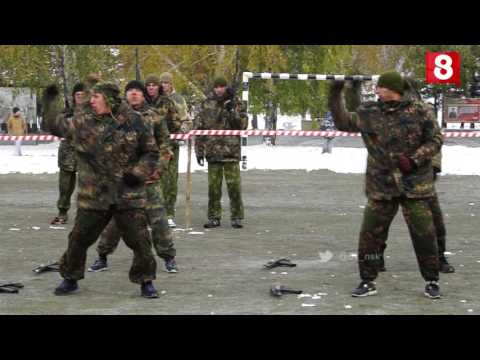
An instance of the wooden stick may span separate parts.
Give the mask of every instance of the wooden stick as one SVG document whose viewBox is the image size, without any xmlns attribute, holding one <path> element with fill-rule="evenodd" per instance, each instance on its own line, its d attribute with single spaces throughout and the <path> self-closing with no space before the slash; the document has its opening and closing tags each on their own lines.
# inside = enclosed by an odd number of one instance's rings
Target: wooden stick
<svg viewBox="0 0 480 360">
<path fill-rule="evenodd" d="M 187 169 L 186 184 L 186 198 L 185 211 L 186 225 L 186 229 L 190 229 L 192 225 L 191 212 L 191 202 L 192 184 L 191 169 L 192 147 L 192 140 L 190 137 L 187 141 L 188 151 Z"/>
</svg>

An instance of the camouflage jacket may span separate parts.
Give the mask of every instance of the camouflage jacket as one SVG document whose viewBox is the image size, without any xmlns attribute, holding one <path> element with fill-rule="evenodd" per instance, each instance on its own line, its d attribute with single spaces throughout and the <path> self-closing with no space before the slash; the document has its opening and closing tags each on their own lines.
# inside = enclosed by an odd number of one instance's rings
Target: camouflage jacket
<svg viewBox="0 0 480 360">
<path fill-rule="evenodd" d="M 330 93 L 329 106 L 333 114 L 337 130 L 351 132 L 360 132 L 368 152 L 366 176 L 366 191 L 367 197 L 378 200 L 388 200 L 394 197 L 405 196 L 411 198 L 424 198 L 434 196 L 435 192 L 433 178 L 432 159 L 440 150 L 443 143 L 443 138 L 438 125 L 429 107 L 421 101 L 409 99 L 404 99 L 399 102 L 368 102 L 363 104 L 354 112 L 347 112 L 343 99 L 340 94 Z M 413 171 L 409 174 L 401 174 L 399 167 L 399 155 L 404 155 L 410 158 L 416 165 Z"/>
<path fill-rule="evenodd" d="M 72 139 L 62 139 L 59 146 L 58 153 L 58 167 L 64 171 L 75 172 L 77 167 L 76 164 L 75 152 L 75 148 L 72 142 Z M 67 120 L 72 121 L 75 112 L 69 109 L 65 109 L 63 115 Z"/>
<path fill-rule="evenodd" d="M 239 100 L 233 102 L 232 98 L 227 97 L 219 98 L 212 94 L 202 103 L 201 108 L 195 119 L 195 129 L 200 130 L 243 130 L 247 129 L 248 123 L 248 117 Z M 241 140 L 239 136 L 197 136 L 195 143 L 195 150 L 197 157 L 206 158 L 208 162 L 216 162 L 241 161 Z"/>
<path fill-rule="evenodd" d="M 189 121 L 188 110 L 187 104 L 183 96 L 182 96 L 174 91 L 169 95 L 167 95 L 167 99 L 168 97 L 175 105 L 178 114 L 182 122 Z"/>
<path fill-rule="evenodd" d="M 441 150 L 438 154 L 433 157 L 432 161 L 432 165 L 435 172 L 440 173 L 442 172 L 442 153 Z"/>
<path fill-rule="evenodd" d="M 182 117 L 182 111 L 179 111 L 175 101 L 169 97 L 164 95 L 160 95 L 153 99 L 149 99 L 149 105 L 154 108 L 158 110 L 162 116 L 166 119 L 168 129 L 171 134 L 186 133 L 190 131 L 192 127 L 191 122 L 188 117 L 185 110 L 185 115 L 186 116 Z M 172 141 L 172 144 L 177 144 L 177 141 Z"/>
<path fill-rule="evenodd" d="M 122 103 L 112 114 L 96 115 L 88 105 L 74 115 L 73 120 L 69 121 L 64 114 L 59 114 L 55 101 L 44 98 L 44 120 L 53 135 L 70 139 L 75 148 L 78 170 L 78 208 L 93 210 L 107 210 L 113 206 L 119 209 L 145 208 L 146 204 L 146 195 L 144 182 L 150 178 L 156 169 L 159 156 L 158 149 L 151 126 L 144 120 L 140 113 L 134 111 L 126 103 Z M 122 177 L 126 174 L 133 174 L 139 181 L 139 185 L 131 187 L 124 182 Z"/>
<path fill-rule="evenodd" d="M 158 167 L 159 175 L 163 174 L 167 171 L 169 162 L 174 153 L 171 151 L 170 134 L 166 122 L 165 117 L 160 112 L 146 104 L 138 108 L 135 108 L 136 111 L 140 112 L 145 120 L 149 123 L 153 130 L 153 132 L 159 152 L 159 158 Z"/>
</svg>

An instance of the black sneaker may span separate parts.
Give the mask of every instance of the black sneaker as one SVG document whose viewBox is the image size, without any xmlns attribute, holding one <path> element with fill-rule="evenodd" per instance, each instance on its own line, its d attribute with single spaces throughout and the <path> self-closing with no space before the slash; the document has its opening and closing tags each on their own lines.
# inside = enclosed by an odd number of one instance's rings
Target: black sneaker
<svg viewBox="0 0 480 360">
<path fill-rule="evenodd" d="M 88 270 L 90 272 L 100 272 L 105 271 L 109 269 L 108 266 L 107 259 L 105 258 L 98 258 L 94 263 Z"/>
<path fill-rule="evenodd" d="M 377 294 L 377 291 L 374 283 L 372 282 L 366 281 L 362 281 L 356 289 L 352 292 L 352 296 L 355 297 L 364 297 L 373 295 Z"/>
<path fill-rule="evenodd" d="M 439 258 L 440 266 L 439 271 L 443 273 L 453 273 L 455 272 L 455 268 L 450 264 L 449 263 L 446 257 L 447 256 L 440 256 Z"/>
<path fill-rule="evenodd" d="M 433 299 L 437 299 L 441 298 L 440 289 L 437 281 L 432 281 L 426 284 L 425 291 L 424 293 L 426 297 Z"/>
<path fill-rule="evenodd" d="M 141 296 L 147 298 L 151 299 L 160 297 L 152 282 L 150 281 L 149 281 L 147 282 L 142 283 L 141 288 Z"/>
<path fill-rule="evenodd" d="M 165 268 L 168 273 L 177 273 L 178 271 L 177 263 L 176 262 L 175 257 L 171 257 L 167 259 L 165 259 Z"/>
<path fill-rule="evenodd" d="M 64 279 L 60 285 L 55 289 L 54 294 L 58 296 L 66 295 L 71 294 L 77 291 L 78 289 L 78 282 L 75 280 Z"/>
<path fill-rule="evenodd" d="M 211 228 L 215 228 L 221 226 L 220 221 L 221 220 L 212 218 L 211 220 L 210 218 L 206 224 L 204 224 L 204 228 L 208 228 L 207 229 Z"/>
<path fill-rule="evenodd" d="M 243 226 L 241 220 L 242 219 L 232 219 L 231 223 L 232 227 L 238 229 L 243 228 Z"/>
<path fill-rule="evenodd" d="M 60 212 L 58 216 L 51 220 L 50 224 L 53 225 L 62 225 L 67 224 L 68 218 L 68 217 L 67 213 L 61 212 Z"/>
</svg>

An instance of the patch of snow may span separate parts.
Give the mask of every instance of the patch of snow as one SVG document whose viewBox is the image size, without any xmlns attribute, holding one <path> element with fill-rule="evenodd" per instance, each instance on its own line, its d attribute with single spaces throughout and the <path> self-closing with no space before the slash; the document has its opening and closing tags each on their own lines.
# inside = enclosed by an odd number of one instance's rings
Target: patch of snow
<svg viewBox="0 0 480 360">
<path fill-rule="evenodd" d="M 304 170 L 309 171 L 326 169 L 338 173 L 349 173 L 360 174 L 365 173 L 366 168 L 367 152 L 365 148 L 335 147 L 332 154 L 322 154 L 322 147 L 304 146 L 266 146 L 263 144 L 259 145 L 246 146 L 243 150 L 248 159 L 248 168 L 252 170 Z M 23 156 L 13 156 L 13 146 L 0 146 L 0 174 L 18 173 L 29 174 L 54 174 L 58 172 L 57 160 L 59 141 L 48 144 L 32 145 L 22 145 Z M 473 175 L 480 176 L 480 162 L 477 161 L 480 156 L 480 147 L 457 146 L 446 146 L 442 148 L 443 156 L 442 165 L 443 175 Z M 187 147 L 182 145 L 180 154 L 179 173 L 186 173 L 187 163 Z M 192 165 L 192 171 L 207 171 L 205 167 L 201 167 L 193 160 Z"/>
</svg>

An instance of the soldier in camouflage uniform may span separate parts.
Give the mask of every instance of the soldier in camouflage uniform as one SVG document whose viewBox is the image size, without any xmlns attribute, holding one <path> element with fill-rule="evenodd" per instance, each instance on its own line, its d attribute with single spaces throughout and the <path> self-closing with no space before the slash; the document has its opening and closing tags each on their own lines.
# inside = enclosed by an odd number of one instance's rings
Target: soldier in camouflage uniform
<svg viewBox="0 0 480 360">
<path fill-rule="evenodd" d="M 430 207 L 432 212 L 436 234 L 439 253 L 440 272 L 445 273 L 455 273 L 455 268 L 449 263 L 445 254 L 446 250 L 446 229 L 440 204 L 437 192 L 436 193 L 429 200 Z M 405 78 L 405 92 L 404 96 L 412 98 L 414 100 L 422 100 L 421 94 L 419 92 L 419 83 L 413 79 L 409 78 Z M 441 171 L 442 156 L 441 151 L 432 158 L 432 166 L 434 174 L 434 181 L 437 181 L 437 174 L 442 172 Z M 384 272 L 386 269 L 383 255 L 387 246 L 386 242 L 382 247 L 382 261 L 380 262 L 379 271 Z"/>
<path fill-rule="evenodd" d="M 241 154 L 240 136 L 197 136 L 195 143 L 195 148 L 198 164 L 204 167 L 204 158 L 208 163 L 208 180 L 209 188 L 208 221 L 203 227 L 208 228 L 219 227 L 222 214 L 221 202 L 223 177 L 225 176 L 231 207 L 231 223 L 234 228 L 243 228 L 241 220 L 245 218 L 241 192 L 240 166 Z M 214 92 L 202 103 L 201 108 L 195 120 L 195 129 L 202 130 L 245 130 L 248 125 L 248 117 L 245 110 L 240 108 L 241 104 L 235 97 L 232 89 L 227 87 L 227 81 L 223 78 L 217 78 L 214 83 Z"/>
<path fill-rule="evenodd" d="M 173 79 L 172 75 L 168 73 L 164 73 L 159 78 L 154 75 L 148 76 L 145 82 L 147 89 L 147 100 L 150 105 L 157 109 L 161 109 L 161 112 L 168 112 L 166 117 L 168 129 L 171 134 L 184 133 L 188 133 L 192 127 L 192 123 L 188 116 L 186 103 L 183 97 L 175 92 L 173 85 Z M 175 218 L 175 208 L 178 190 L 178 169 L 180 148 L 178 140 L 170 140 L 173 153 L 173 157 L 168 166 L 168 170 L 161 180 L 169 226 L 173 228 L 176 227 Z"/>
<path fill-rule="evenodd" d="M 431 198 L 435 195 L 432 164 L 432 159 L 440 150 L 443 143 L 443 138 L 437 123 L 430 109 L 423 102 L 402 96 L 405 86 L 401 75 L 395 72 L 382 74 L 379 80 L 376 91 L 381 101 L 364 103 L 354 112 L 347 112 L 342 95 L 344 82 L 333 82 L 329 97 L 329 107 L 333 114 L 337 129 L 341 131 L 360 132 L 368 152 L 366 179 L 366 193 L 368 201 L 360 234 L 358 258 L 361 281 L 360 285 L 352 292 L 352 296 L 359 297 L 377 294 L 374 282 L 378 275 L 378 268 L 383 257 L 382 246 L 386 241 L 390 224 L 401 206 L 413 243 L 422 276 L 426 280 L 425 295 L 431 298 L 440 298 L 439 279 L 439 263 L 437 242 L 430 203 Z"/>
<path fill-rule="evenodd" d="M 59 114 L 58 107 L 59 92 L 56 86 L 48 87 L 44 95 L 44 118 L 52 134 L 70 139 L 74 145 L 76 153 L 78 174 L 77 214 L 74 226 L 69 236 L 68 248 L 60 260 L 60 274 L 64 279 L 55 291 L 55 295 L 65 295 L 78 291 L 78 280 L 84 278 L 87 251 L 113 217 L 124 235 L 124 242 L 133 250 L 134 256 L 129 275 L 131 282 L 141 284 L 141 295 L 148 298 L 159 297 L 152 282 L 156 277 L 156 263 L 153 255 L 147 226 L 145 182 L 155 176 L 155 172 L 159 158 L 159 151 L 150 125 L 136 112 L 120 99 L 118 86 L 108 83 L 98 83 L 93 88 L 89 103 L 69 121 L 64 114 Z"/>
<path fill-rule="evenodd" d="M 166 270 L 171 273 L 177 273 L 177 267 L 175 259 L 176 254 L 176 250 L 173 243 L 173 235 L 168 225 L 164 204 L 162 188 L 159 179 L 146 181 L 147 195 L 147 214 L 150 225 L 152 229 L 152 242 L 158 256 L 162 258 L 165 262 Z M 143 82 L 134 80 L 127 84 L 125 90 L 127 101 L 134 110 L 140 112 L 145 120 L 152 126 L 160 155 L 160 159 L 157 168 L 157 174 L 160 179 L 165 176 L 172 153 L 170 147 L 169 134 L 164 115 L 163 116 L 155 109 L 147 105 L 145 100 L 146 92 Z M 91 272 L 98 272 L 108 270 L 107 256 L 113 253 L 116 249 L 122 236 L 122 233 L 112 218 L 109 224 L 102 233 L 97 249 L 99 257 L 95 262 L 88 270 Z"/>
<path fill-rule="evenodd" d="M 74 191 L 76 183 L 76 168 L 75 149 L 70 139 L 62 139 L 59 147 L 58 154 L 59 180 L 59 198 L 57 202 L 57 207 L 59 211 L 58 215 L 51 221 L 51 225 L 65 224 L 68 219 L 68 210 L 70 209 L 71 201 L 71 197 Z M 79 110 L 86 97 L 86 86 L 82 83 L 78 83 L 74 87 L 72 93 L 74 109 L 73 110 L 67 109 L 65 111 L 65 117 L 71 121 L 75 111 Z"/>
</svg>

